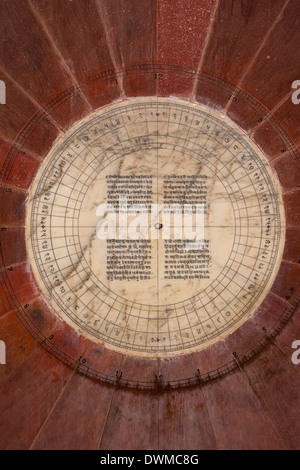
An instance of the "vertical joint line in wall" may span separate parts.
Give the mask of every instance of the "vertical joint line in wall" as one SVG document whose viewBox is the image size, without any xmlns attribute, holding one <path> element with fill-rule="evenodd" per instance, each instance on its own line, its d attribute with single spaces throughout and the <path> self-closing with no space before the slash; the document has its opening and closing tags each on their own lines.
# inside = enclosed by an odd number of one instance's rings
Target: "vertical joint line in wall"
<svg viewBox="0 0 300 470">
<path fill-rule="evenodd" d="M 195 101 L 195 99 L 198 83 L 198 75 L 201 73 L 208 46 L 212 31 L 215 20 L 216 15 L 219 5 L 220 0 L 216 0 L 215 6 L 212 14 L 211 15 L 209 26 L 207 32 L 205 39 L 203 50 L 198 64 L 196 76 L 193 85 L 191 94 L 189 100 L 191 101 Z"/>
<path fill-rule="evenodd" d="M 112 401 L 117 389 L 119 389 L 115 386 L 113 386 L 110 400 L 108 406 L 106 416 L 105 416 L 102 428 L 102 433 L 101 431 L 100 436 L 96 450 L 100 450 L 100 446 L 104 435 L 104 431 L 107 423 L 109 414 L 110 412 Z M 121 373 L 122 365 L 124 357 L 125 356 L 123 356 L 120 362 L 119 369 L 118 367 L 118 372 Z"/>
<path fill-rule="evenodd" d="M 235 352 L 233 352 L 233 354 L 234 360 L 236 364 L 238 369 L 239 369 L 241 373 L 244 373 L 240 363 L 238 359 L 238 354 Z"/>
<path fill-rule="evenodd" d="M 236 89 L 239 90 L 248 73 L 252 67 L 261 50 L 262 50 L 275 27 L 281 19 L 284 11 L 286 8 L 290 0 L 286 0 L 284 4 L 264 38 L 256 52 L 253 56 L 252 58 L 241 77 L 236 86 Z M 225 108 L 225 114 L 227 114 L 227 112 L 232 103 L 231 99 L 227 104 Z M 233 97 L 235 97 L 237 92 L 233 93 Z M 258 127 L 263 123 L 259 123 Z"/>
<path fill-rule="evenodd" d="M 115 73 L 118 69 L 116 58 L 112 44 L 111 36 L 109 32 L 107 15 L 105 11 L 105 7 L 101 5 L 101 0 L 95 0 L 95 3 L 99 18 L 103 27 L 107 45 L 109 51 L 110 57 L 112 61 Z M 121 74 L 116 80 L 120 95 L 123 101 L 126 99 L 126 94 L 123 85 L 123 77 Z M 123 62 L 122 64 L 123 68 L 125 65 Z"/>
<path fill-rule="evenodd" d="M 29 6 L 34 16 L 41 26 L 42 29 L 56 54 L 60 59 L 62 63 L 65 70 L 71 79 L 76 88 L 77 79 L 70 68 L 67 64 L 65 59 L 62 54 L 55 42 L 49 30 L 46 25 L 44 19 L 40 15 L 34 6 L 31 0 L 28 1 Z M 93 108 L 87 99 L 83 91 L 79 88 L 80 95 L 88 107 L 90 112 L 92 112 Z"/>
</svg>

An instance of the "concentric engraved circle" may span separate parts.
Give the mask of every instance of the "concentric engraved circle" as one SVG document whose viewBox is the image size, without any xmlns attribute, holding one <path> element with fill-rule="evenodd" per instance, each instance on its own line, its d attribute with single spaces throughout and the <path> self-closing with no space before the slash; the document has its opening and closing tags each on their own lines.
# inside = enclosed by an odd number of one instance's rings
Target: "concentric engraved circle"
<svg viewBox="0 0 300 470">
<path fill-rule="evenodd" d="M 82 120 L 58 141 L 47 157 L 32 187 L 27 209 L 26 237 L 31 264 L 41 289 L 57 313 L 83 335 L 110 348 L 132 355 L 153 357 L 183 354 L 203 348 L 232 332 L 249 317 L 266 295 L 275 276 L 282 255 L 285 228 L 283 206 L 279 185 L 265 157 L 243 132 L 222 116 L 201 106 L 166 98 L 140 98 L 109 106 Z M 176 214 L 170 213 L 170 233 L 164 220 L 140 216 L 155 204 L 167 204 L 172 207 L 190 204 L 191 214 L 185 233 Z M 202 206 L 204 214 L 204 237 L 201 246 L 192 245 L 192 231 L 197 203 Z M 107 227 L 115 216 L 116 230 L 113 236 L 99 237 L 99 221 Z M 122 197 L 130 206 L 139 205 L 139 212 L 122 211 Z M 101 212 L 104 202 L 108 210 Z"/>
</svg>

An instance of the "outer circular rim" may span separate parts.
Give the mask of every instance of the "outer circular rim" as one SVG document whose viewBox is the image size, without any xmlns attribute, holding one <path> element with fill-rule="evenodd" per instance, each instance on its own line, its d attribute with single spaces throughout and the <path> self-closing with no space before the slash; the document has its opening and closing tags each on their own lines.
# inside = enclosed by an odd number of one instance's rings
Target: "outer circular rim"
<svg viewBox="0 0 300 470">
<path fill-rule="evenodd" d="M 108 350 L 82 337 L 65 324 L 57 325 L 55 321 L 55 315 L 50 308 L 46 315 L 47 320 L 43 326 L 39 325 L 32 313 L 30 302 L 24 305 L 20 303 L 15 293 L 16 285 L 8 273 L 9 266 L 5 261 L 5 248 L 0 237 L 1 284 L 8 301 L 21 322 L 38 343 L 63 363 L 96 380 L 109 384 L 140 390 L 169 390 L 199 385 L 221 377 L 251 360 L 275 338 L 296 310 L 300 302 L 299 291 L 299 280 L 296 281 L 295 288 L 290 288 L 280 295 L 285 307 L 274 323 L 270 309 L 272 302 L 272 295 L 277 295 L 273 288 L 276 280 L 266 298 L 253 315 L 230 336 L 228 359 L 225 363 L 218 365 L 218 360 L 224 361 L 224 356 L 218 358 L 219 343 L 214 344 L 208 348 L 211 354 L 215 355 L 217 367 L 210 371 L 203 372 L 194 368 L 194 375 L 187 376 L 179 372 L 186 370 L 184 366 L 187 355 L 172 358 L 171 365 L 175 373 L 167 379 L 157 373 L 158 368 L 154 364 L 161 359 L 140 359 L 130 356 L 123 356 L 132 360 L 134 372 L 133 377 L 129 367 L 127 376 L 118 370 L 114 376 L 106 372 L 104 368 L 92 367 L 99 362 L 103 365 L 103 358 Z M 283 153 L 288 153 L 288 158 L 293 160 L 299 173 L 299 154 L 294 143 L 284 128 L 264 106 L 242 90 L 216 77 L 183 67 L 151 64 L 126 67 L 116 70 L 109 70 L 98 74 L 65 90 L 35 114 L 22 130 L 11 147 L 2 165 L 0 185 L 9 191 L 8 178 L 13 170 L 17 158 L 21 159 L 28 139 L 41 123 L 50 123 L 51 112 L 68 99 L 77 95 L 79 90 L 83 90 L 93 86 L 96 82 L 116 80 L 120 76 L 151 74 L 167 74 L 194 78 L 201 84 L 208 84 L 215 89 L 217 95 L 219 90 L 228 94 L 228 99 L 232 101 L 233 108 L 237 111 L 239 102 L 258 114 L 258 124 L 267 122 L 283 145 L 277 158 Z M 242 339 L 244 334 L 256 323 L 257 339 L 247 349 Z M 142 370 L 145 366 L 145 361 L 150 372 L 151 380 L 146 380 Z M 9 229 L 1 227 L 1 237 L 9 236 Z M 232 343 L 236 344 L 236 351 L 229 351 Z M 263 149 L 263 142 L 257 139 L 256 144 Z M 286 258 L 282 258 L 278 276 Z M 263 326 L 263 334 L 257 327 L 258 323 Z M 199 357 L 206 349 L 193 354 Z M 280 172 L 273 167 L 280 181 Z M 172 96 L 171 89 L 168 96 Z M 48 306 L 44 305 L 46 312 Z"/>
</svg>

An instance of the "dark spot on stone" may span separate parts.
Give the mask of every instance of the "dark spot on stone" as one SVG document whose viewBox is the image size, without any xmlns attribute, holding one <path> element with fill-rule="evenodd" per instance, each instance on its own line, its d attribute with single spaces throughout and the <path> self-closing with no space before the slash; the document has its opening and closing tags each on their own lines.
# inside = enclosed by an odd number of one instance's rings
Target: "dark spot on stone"
<svg viewBox="0 0 300 470">
<path fill-rule="evenodd" d="M 45 325 L 46 321 L 45 317 L 43 313 L 40 309 L 34 309 L 34 310 L 30 312 L 31 319 L 32 319 L 34 323 L 38 325 L 39 327 L 43 327 Z"/>
</svg>

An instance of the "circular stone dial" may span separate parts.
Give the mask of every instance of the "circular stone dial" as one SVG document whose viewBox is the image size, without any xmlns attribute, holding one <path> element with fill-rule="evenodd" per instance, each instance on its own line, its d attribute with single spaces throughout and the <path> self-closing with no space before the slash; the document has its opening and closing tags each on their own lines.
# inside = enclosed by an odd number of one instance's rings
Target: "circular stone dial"
<svg viewBox="0 0 300 470">
<path fill-rule="evenodd" d="M 143 98 L 122 102 L 100 110 L 76 124 L 52 147 L 33 184 L 27 206 L 26 237 L 29 257 L 40 288 L 56 312 L 79 333 L 100 344 L 126 354 L 149 357 L 164 357 L 184 354 L 201 349 L 231 333 L 251 315 L 269 291 L 281 260 L 285 229 L 284 213 L 279 184 L 266 158 L 242 131 L 221 115 L 199 105 L 166 98 Z M 197 245 L 195 238 L 196 207 L 204 227 Z M 156 203 L 177 209 L 157 215 L 151 210 Z M 183 207 L 188 204 L 189 216 L 178 215 L 178 207 Z"/>
</svg>

